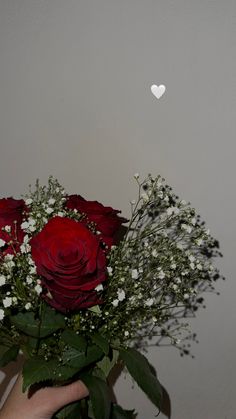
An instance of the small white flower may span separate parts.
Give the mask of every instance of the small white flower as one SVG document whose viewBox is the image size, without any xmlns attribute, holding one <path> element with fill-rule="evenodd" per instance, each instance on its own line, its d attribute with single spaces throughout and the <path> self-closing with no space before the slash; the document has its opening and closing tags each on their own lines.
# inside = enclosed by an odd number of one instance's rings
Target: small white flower
<svg viewBox="0 0 236 419">
<path fill-rule="evenodd" d="M 142 195 L 141 193 L 141 198 L 142 198 L 144 202 L 148 202 L 149 201 L 149 197 L 148 194 L 144 193 Z"/>
<path fill-rule="evenodd" d="M 139 179 L 139 173 L 135 173 L 134 176 L 135 179 Z"/>
<path fill-rule="evenodd" d="M 5 313 L 4 315 L 4 310 L 2 309 L 0 309 L 0 320 L 3 320 Z"/>
<path fill-rule="evenodd" d="M 133 269 L 131 273 L 132 280 L 133 279 L 137 279 L 138 277 L 138 270 L 137 269 Z"/>
<path fill-rule="evenodd" d="M 196 244 L 199 246 L 201 246 L 202 242 L 203 244 L 203 240 L 204 239 L 200 238 L 196 240 Z"/>
<path fill-rule="evenodd" d="M 32 247 L 28 244 L 22 244 L 20 247 L 21 253 L 24 253 L 22 254 L 30 252 L 31 248 Z"/>
<path fill-rule="evenodd" d="M 153 298 L 150 298 L 146 300 L 145 303 L 146 306 L 151 307 L 152 306 L 154 302 Z"/>
<path fill-rule="evenodd" d="M 116 299 L 112 301 L 112 305 L 115 307 L 117 307 L 119 303 L 119 301 L 120 300 Z"/>
<path fill-rule="evenodd" d="M 103 290 L 103 286 L 104 285 L 100 284 L 96 286 L 95 289 L 97 292 L 102 291 Z"/>
<path fill-rule="evenodd" d="M 0 239 L 0 247 L 4 247 L 6 243 L 3 239 Z"/>
<path fill-rule="evenodd" d="M 172 214 L 178 215 L 180 211 L 179 208 L 172 206 L 168 208 L 167 211 L 167 215 L 169 216 L 174 215 Z"/>
<path fill-rule="evenodd" d="M 187 293 L 184 294 L 184 299 L 188 299 L 189 298 L 189 294 Z"/>
<path fill-rule="evenodd" d="M 125 294 L 124 290 L 120 289 L 119 288 L 117 292 L 118 298 L 119 301 L 123 301 L 125 298 Z"/>
<path fill-rule="evenodd" d="M 155 248 L 152 252 L 152 256 L 155 257 L 159 256 L 158 255 L 158 253 L 156 249 Z"/>
<path fill-rule="evenodd" d="M 23 221 L 25 222 L 21 223 L 21 227 L 23 230 L 27 230 L 29 227 L 29 223 L 27 221 Z"/>
<path fill-rule="evenodd" d="M 107 269 L 109 275 L 112 275 L 113 270 L 112 267 L 108 266 Z"/>
<path fill-rule="evenodd" d="M 170 265 L 171 270 L 172 269 L 176 269 L 176 264 L 174 263 Z"/>
<path fill-rule="evenodd" d="M 35 274 L 37 271 L 37 270 L 36 266 L 31 266 L 30 269 L 29 273 L 31 274 Z"/>
<path fill-rule="evenodd" d="M 28 310 L 31 308 L 31 303 L 29 302 L 25 304 L 25 309 Z"/>
<path fill-rule="evenodd" d="M 7 225 L 4 227 L 4 230 L 9 233 L 11 232 L 11 226 Z"/>
<path fill-rule="evenodd" d="M 179 284 L 181 283 L 181 280 L 178 276 L 175 280 L 176 283 Z"/>
<path fill-rule="evenodd" d="M 199 262 L 196 266 L 198 270 L 202 270 L 202 266 Z"/>
<path fill-rule="evenodd" d="M 190 264 L 191 269 L 194 270 L 195 269 L 195 265 L 192 261 Z"/>
<path fill-rule="evenodd" d="M 29 199 L 26 199 L 25 203 L 27 204 L 25 205 L 31 205 L 33 201 L 31 198 L 27 198 Z"/>
<path fill-rule="evenodd" d="M 169 197 L 166 195 L 164 199 L 165 202 L 169 202 Z"/>
<path fill-rule="evenodd" d="M 5 297 L 7 298 L 3 299 L 3 304 L 5 308 L 10 307 L 12 304 L 12 298 L 10 297 Z"/>
<path fill-rule="evenodd" d="M 12 260 L 5 260 L 6 264 L 5 266 L 10 270 L 15 266 L 15 262 Z"/>
<path fill-rule="evenodd" d="M 190 234 L 192 230 L 192 227 L 187 224 L 182 223 L 184 224 L 181 225 L 181 229 L 185 230 L 186 231 Z"/>
<path fill-rule="evenodd" d="M 0 286 L 1 286 L 5 285 L 6 281 L 6 277 L 4 275 L 0 275 Z"/>
<path fill-rule="evenodd" d="M 6 262 L 12 261 L 14 257 L 15 256 L 11 254 L 7 254 L 5 257 L 4 261 L 5 259 L 5 263 Z"/>
<path fill-rule="evenodd" d="M 51 205 L 54 205 L 55 201 L 55 199 L 54 198 L 50 198 L 48 202 L 50 206 Z"/>
<path fill-rule="evenodd" d="M 129 332 L 127 331 L 125 331 L 124 334 L 127 338 L 129 336 Z"/>
<path fill-rule="evenodd" d="M 34 226 L 36 223 L 35 219 L 31 217 L 28 218 L 28 223 L 30 226 Z"/>
<path fill-rule="evenodd" d="M 191 221 L 192 225 L 196 225 L 196 218 L 192 218 Z"/>
<path fill-rule="evenodd" d="M 53 208 L 49 207 L 48 208 L 47 207 L 45 211 L 47 214 L 51 214 L 54 210 Z"/>
<path fill-rule="evenodd" d="M 172 288 L 175 292 L 178 288 L 179 287 L 175 284 L 173 284 Z"/>
<path fill-rule="evenodd" d="M 37 284 L 34 288 L 36 292 L 38 295 L 42 292 L 42 288 L 41 285 Z"/>
<path fill-rule="evenodd" d="M 195 261 L 195 257 L 192 255 L 191 255 L 187 258 L 191 261 L 189 262 L 194 262 Z"/>
<path fill-rule="evenodd" d="M 29 241 L 29 236 L 26 234 L 23 239 L 23 241 L 24 243 L 28 243 Z"/>
<path fill-rule="evenodd" d="M 33 281 L 31 277 L 29 275 L 26 279 L 26 283 L 29 285 L 32 284 Z"/>
<path fill-rule="evenodd" d="M 181 199 L 180 204 L 184 206 L 185 204 L 186 206 L 186 201 L 184 200 L 182 200 Z"/>
<path fill-rule="evenodd" d="M 64 213 L 60 211 L 56 214 L 59 215 L 57 216 L 64 217 Z"/>
<path fill-rule="evenodd" d="M 37 229 L 36 228 L 34 225 L 30 225 L 29 228 L 30 231 L 33 232 Z"/>
<path fill-rule="evenodd" d="M 130 203 L 133 205 L 135 205 L 136 201 L 134 200 L 133 199 Z"/>
<path fill-rule="evenodd" d="M 165 273 L 161 270 L 158 275 L 159 280 L 160 279 L 164 279 L 165 277 Z"/>
<path fill-rule="evenodd" d="M 183 250 L 183 246 L 179 241 L 176 246 L 179 250 Z"/>
<path fill-rule="evenodd" d="M 17 297 L 13 296 L 15 297 L 12 297 L 12 299 L 13 303 L 17 303 L 18 301 Z"/>
</svg>

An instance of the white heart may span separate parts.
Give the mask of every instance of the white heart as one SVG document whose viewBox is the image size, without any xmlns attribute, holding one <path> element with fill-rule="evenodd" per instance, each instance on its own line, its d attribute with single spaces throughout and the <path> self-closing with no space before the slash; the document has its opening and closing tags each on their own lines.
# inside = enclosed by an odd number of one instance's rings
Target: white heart
<svg viewBox="0 0 236 419">
<path fill-rule="evenodd" d="M 159 86 L 156 85 L 152 85 L 151 88 L 151 90 L 154 96 L 158 99 L 160 99 L 164 93 L 166 89 L 167 88 L 163 85 L 159 85 Z"/>
</svg>

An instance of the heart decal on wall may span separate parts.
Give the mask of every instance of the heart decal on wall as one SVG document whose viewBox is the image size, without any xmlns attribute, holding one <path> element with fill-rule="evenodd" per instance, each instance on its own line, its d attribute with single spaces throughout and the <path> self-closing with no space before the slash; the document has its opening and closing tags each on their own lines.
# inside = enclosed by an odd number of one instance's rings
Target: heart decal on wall
<svg viewBox="0 0 236 419">
<path fill-rule="evenodd" d="M 166 87 L 163 85 L 158 85 L 160 86 L 154 85 L 152 85 L 151 88 L 151 90 L 154 96 L 158 99 L 160 99 L 163 95 L 165 93 Z"/>
</svg>

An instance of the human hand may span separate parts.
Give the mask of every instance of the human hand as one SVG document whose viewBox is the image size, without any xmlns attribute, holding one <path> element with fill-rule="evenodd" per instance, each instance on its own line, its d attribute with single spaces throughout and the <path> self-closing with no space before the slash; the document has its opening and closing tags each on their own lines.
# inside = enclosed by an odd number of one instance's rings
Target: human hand
<svg viewBox="0 0 236 419">
<path fill-rule="evenodd" d="M 22 389 L 22 385 L 23 379 L 20 373 L 3 407 L 0 412 L 0 419 L 49 419 L 61 408 L 70 403 L 81 399 L 89 395 L 88 390 L 84 383 L 79 380 L 68 385 L 59 387 L 45 387 L 38 390 L 31 396 L 28 396 L 27 391 L 23 394 Z"/>
</svg>

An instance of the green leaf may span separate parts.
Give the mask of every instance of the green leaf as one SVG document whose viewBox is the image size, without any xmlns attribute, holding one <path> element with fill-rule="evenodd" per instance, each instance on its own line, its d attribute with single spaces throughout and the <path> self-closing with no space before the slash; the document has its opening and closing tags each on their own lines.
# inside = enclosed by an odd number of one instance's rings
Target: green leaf
<svg viewBox="0 0 236 419">
<path fill-rule="evenodd" d="M 120 406 L 117 404 L 112 404 L 111 413 L 111 418 L 109 419 L 134 419 L 136 415 L 135 414 L 134 410 L 125 410 Z"/>
<path fill-rule="evenodd" d="M 56 419 L 81 419 L 81 413 L 80 402 L 76 402 L 63 407 L 56 415 Z"/>
<path fill-rule="evenodd" d="M 29 387 L 34 384 L 42 382 L 46 380 L 50 380 L 59 382 L 63 382 L 71 378 L 77 373 L 77 369 L 66 365 L 61 365 L 57 359 L 52 359 L 48 361 L 41 357 L 34 357 L 27 360 L 24 365 L 23 370 L 23 391 L 25 391 L 27 387 Z"/>
<path fill-rule="evenodd" d="M 101 314 L 101 310 L 99 306 L 100 305 L 97 305 L 93 306 L 87 309 L 90 311 L 94 313 L 95 314 L 99 315 Z"/>
<path fill-rule="evenodd" d="M 103 355 L 103 353 L 101 349 L 95 345 L 91 345 L 93 346 L 88 346 L 87 351 L 86 353 L 83 353 L 79 350 L 74 349 L 76 348 L 70 348 L 64 351 L 62 355 L 62 357 L 63 363 L 70 367 L 74 368 L 78 371 L 94 362 L 100 360 Z"/>
<path fill-rule="evenodd" d="M 0 367 L 4 367 L 5 366 L 12 361 L 15 361 L 17 357 L 19 350 L 19 346 L 15 345 L 10 348 L 6 348 L 2 347 L 3 351 L 1 351 L 0 360 Z"/>
<path fill-rule="evenodd" d="M 44 337 L 49 335 L 54 332 L 65 327 L 65 321 L 64 316 L 53 309 L 49 306 L 45 305 L 42 312 L 42 317 L 40 331 L 40 337 Z"/>
<path fill-rule="evenodd" d="M 45 359 L 40 357 L 36 357 L 29 359 L 24 363 L 23 370 L 23 391 L 24 393 L 26 389 L 33 384 L 41 382 L 47 380 L 53 380 L 55 377 L 54 371 L 55 371 L 58 365 L 58 361 L 56 360 L 45 361 Z"/>
<path fill-rule="evenodd" d="M 160 409 L 162 398 L 162 389 L 161 385 L 156 377 L 153 372 L 153 367 L 151 367 L 146 357 L 136 350 L 132 348 L 126 349 L 120 349 L 120 357 L 124 362 L 129 372 L 139 386 L 149 398 L 153 403 L 156 406 Z"/>
<path fill-rule="evenodd" d="M 102 370 L 107 378 L 110 372 L 117 362 L 119 355 L 119 351 L 113 349 L 112 352 L 112 356 L 111 360 L 108 356 L 104 356 L 101 361 L 97 362 L 97 366 Z"/>
<path fill-rule="evenodd" d="M 92 406 L 92 408 L 95 419 L 109 419 L 110 415 L 111 403 L 109 395 L 109 390 L 107 385 L 104 381 L 97 377 L 95 377 L 89 374 L 82 374 L 81 379 L 88 388 Z"/>
<path fill-rule="evenodd" d="M 34 312 L 19 313 L 16 315 L 10 317 L 11 323 L 13 324 L 20 330 L 26 334 L 33 337 L 40 338 L 46 337 L 59 329 L 65 327 L 65 323 L 64 316 L 60 313 L 58 313 L 54 310 L 48 306 L 44 306 L 41 317 L 41 322 L 40 319 L 35 319 L 35 315 Z"/>
<path fill-rule="evenodd" d="M 61 336 L 62 340 L 66 343 L 71 347 L 78 350 L 78 351 L 83 352 L 85 353 L 87 345 L 86 339 L 84 337 L 80 336 L 71 330 L 64 330 Z"/>
<path fill-rule="evenodd" d="M 22 331 L 26 334 L 34 337 L 38 337 L 39 329 L 39 323 L 36 319 L 35 321 L 34 313 L 32 312 L 29 312 L 25 313 L 19 313 L 10 317 L 11 323 L 17 327 L 17 329 Z"/>
<path fill-rule="evenodd" d="M 109 351 L 109 343 L 106 338 L 99 333 L 97 333 L 93 335 L 92 334 L 91 338 L 94 343 L 103 350 L 103 351 L 105 355 L 108 355 Z"/>
</svg>

